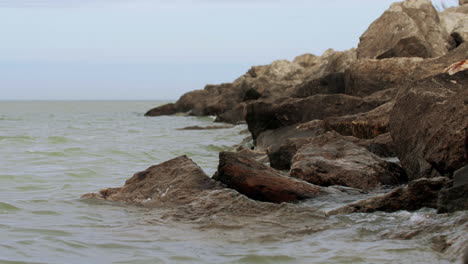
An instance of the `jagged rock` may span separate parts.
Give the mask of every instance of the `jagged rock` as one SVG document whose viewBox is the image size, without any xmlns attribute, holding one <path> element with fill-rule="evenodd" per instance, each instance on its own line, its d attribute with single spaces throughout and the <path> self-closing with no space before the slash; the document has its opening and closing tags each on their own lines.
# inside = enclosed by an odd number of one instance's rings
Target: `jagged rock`
<svg viewBox="0 0 468 264">
<path fill-rule="evenodd" d="M 135 173 L 131 178 L 126 181 L 124 186 L 119 188 L 112 188 L 104 189 L 96 193 L 85 194 L 81 198 L 93 198 L 105 200 L 122 202 L 151 207 L 159 207 L 189 204 L 197 197 L 205 195 L 207 191 L 217 190 L 222 188 L 220 184 L 208 177 L 199 166 L 186 156 L 184 155 L 151 167 L 141 172 Z"/>
<path fill-rule="evenodd" d="M 437 208 L 437 202 L 439 193 L 441 189 L 449 185 L 451 181 L 445 177 L 439 177 L 430 179 L 424 178 L 409 183 L 408 186 L 396 188 L 386 194 L 359 201 L 333 210 L 327 213 L 329 215 L 355 213 L 359 212 L 366 213 L 370 213 L 376 211 L 380 211 L 393 212 L 403 210 L 414 211 L 424 207 L 433 208 Z"/>
<path fill-rule="evenodd" d="M 466 184 L 468 184 L 468 165 L 467 165 L 463 167 L 456 171 L 455 171 L 453 179 L 454 179 L 454 186 L 460 186 Z"/>
<path fill-rule="evenodd" d="M 367 112 L 337 117 L 328 118 L 324 120 L 324 125 L 327 130 L 334 130 L 342 135 L 349 136 L 353 136 L 358 138 L 367 139 L 373 138 L 388 132 L 389 115 L 393 108 L 395 102 L 391 101 Z"/>
<path fill-rule="evenodd" d="M 307 79 L 311 81 L 329 74 L 339 72 L 343 72 L 356 57 L 356 51 L 354 49 L 343 52 L 328 50 L 321 56 L 316 56 L 308 54 L 297 57 L 293 63 L 286 60 L 281 60 L 275 61 L 269 65 L 255 66 L 248 70 L 248 72 L 231 83 L 227 83 L 218 85 L 208 85 L 202 90 L 198 90 L 186 93 L 175 103 L 157 107 L 148 111 L 147 116 L 169 115 L 179 113 L 186 113 L 197 116 L 208 115 L 214 115 L 218 116 L 217 121 L 221 122 L 236 123 L 243 121 L 245 112 L 243 103 L 260 99 L 277 98 L 294 94 L 297 86 L 301 84 Z M 329 88 L 324 88 L 324 91 Z"/>
<path fill-rule="evenodd" d="M 298 137 L 294 138 L 291 138 L 281 141 L 281 144 L 275 145 L 270 147 L 267 152 L 271 167 L 280 170 L 289 170 L 291 167 L 291 163 L 293 158 L 301 147 L 313 141 L 313 137 Z M 365 148 L 372 153 L 383 158 L 388 158 L 395 157 L 393 141 L 389 133 L 385 133 L 372 139 L 360 139 L 350 136 L 343 137 L 357 145 Z"/>
<path fill-rule="evenodd" d="M 430 0 L 408 0 L 392 4 L 390 8 L 380 17 L 370 25 L 366 32 L 361 36 L 357 51 L 357 58 L 366 58 L 379 59 L 395 57 L 419 57 L 426 58 L 442 56 L 454 45 L 444 26 L 441 25 L 439 17 Z"/>
<path fill-rule="evenodd" d="M 290 174 L 292 176 L 320 186 L 340 185 L 367 190 L 383 185 L 397 185 L 406 182 L 407 178 L 403 170 L 397 164 L 385 161 L 370 152 L 366 148 L 361 147 L 335 132 L 327 132 L 326 134 L 313 138 L 306 144 L 299 148 L 292 160 L 292 164 Z"/>
<path fill-rule="evenodd" d="M 414 179 L 446 175 L 451 176 L 453 172 L 467 164 L 467 158 L 468 96 L 468 72 L 464 71 L 454 75 L 442 74 L 427 78 L 402 88 L 399 96 L 391 113 L 389 127 L 395 146 L 395 150 L 410 179 Z"/>
<path fill-rule="evenodd" d="M 246 121 L 254 139 L 255 139 L 264 131 L 292 125 L 318 119 L 322 119 L 335 116 L 341 116 L 347 114 L 354 114 L 362 112 L 366 112 L 384 103 L 381 99 L 371 98 L 364 98 L 356 97 L 340 94 L 335 94 L 331 95 L 316 95 L 305 98 L 283 98 L 272 101 L 256 101 L 247 105 Z"/>
<path fill-rule="evenodd" d="M 218 170 L 212 178 L 223 183 L 228 187 L 234 189 L 252 199 L 260 201 L 264 201 L 277 203 L 286 202 L 293 202 L 305 199 L 311 198 L 330 193 L 326 188 L 319 187 L 300 180 L 288 177 L 273 169 L 261 163 L 255 161 L 243 155 L 231 152 L 221 152 Z"/>
<path fill-rule="evenodd" d="M 453 212 L 463 210 L 468 210 L 468 184 L 465 184 L 453 187 L 444 189 L 439 193 L 439 197 L 437 205 L 438 212 L 441 213 Z"/>
<path fill-rule="evenodd" d="M 422 64 L 423 60 L 422 58 L 389 58 L 380 60 L 374 59 L 361 59 L 354 61 L 345 73 L 345 80 L 346 94 L 357 96 L 366 96 L 381 90 L 395 87 L 396 85 L 410 81 L 417 77 L 414 75 L 414 71 Z"/>
<path fill-rule="evenodd" d="M 292 97 L 303 98 L 314 95 L 319 94 L 328 94 L 345 93 L 345 77 L 344 73 L 336 72 L 338 73 L 332 73 L 325 76 L 321 78 L 315 79 L 306 80 L 301 84 L 295 87 L 295 91 L 291 95 Z"/>
<path fill-rule="evenodd" d="M 463 5 L 465 6 L 453 7 L 449 8 L 440 13 L 439 14 L 442 23 L 445 27 L 448 33 L 453 37 L 455 41 L 457 46 L 463 43 L 468 41 L 468 5 Z"/>
</svg>

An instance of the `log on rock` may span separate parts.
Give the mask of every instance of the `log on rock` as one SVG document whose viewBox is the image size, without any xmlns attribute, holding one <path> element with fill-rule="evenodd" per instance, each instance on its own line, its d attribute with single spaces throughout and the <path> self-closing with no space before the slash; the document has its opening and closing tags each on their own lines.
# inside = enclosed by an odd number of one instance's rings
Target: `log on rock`
<svg viewBox="0 0 468 264">
<path fill-rule="evenodd" d="M 350 139 L 332 131 L 323 135 L 313 138 L 299 149 L 292 160 L 290 176 L 304 180 L 310 183 L 322 186 L 340 185 L 367 190 L 383 185 L 398 185 L 407 182 L 407 177 L 403 169 L 396 164 L 383 160 L 363 147 L 353 143 Z"/>
<path fill-rule="evenodd" d="M 238 153 L 228 152 L 221 152 L 219 156 L 220 160 L 217 173 L 212 178 L 223 183 L 228 187 L 234 189 L 252 199 L 256 200 L 276 203 L 287 202 L 294 202 L 330 193 L 326 188 L 319 187 L 300 180 L 289 177 L 265 165 L 255 161 Z"/>
<path fill-rule="evenodd" d="M 442 177 L 441 177 L 427 179 L 427 178 L 420 179 L 412 182 L 407 186 L 403 187 L 399 187 L 386 194 L 359 201 L 333 210 L 327 213 L 329 215 L 356 213 L 369 213 L 377 211 L 393 212 L 401 210 L 415 211 L 424 207 L 431 208 L 437 208 L 438 195 L 441 190 L 451 184 L 450 178 Z"/>
<path fill-rule="evenodd" d="M 158 206 L 165 206 L 182 205 L 191 203 L 196 197 L 201 196 L 207 191 L 221 189 L 221 185 L 207 176 L 199 166 L 186 156 L 184 155 L 151 167 L 141 172 L 135 173 L 131 178 L 126 181 L 124 186 L 119 188 L 110 188 L 104 189 L 97 193 L 91 193 L 83 195 L 82 198 L 93 198 L 112 201 L 116 201 L 133 204 L 151 207 Z"/>
</svg>

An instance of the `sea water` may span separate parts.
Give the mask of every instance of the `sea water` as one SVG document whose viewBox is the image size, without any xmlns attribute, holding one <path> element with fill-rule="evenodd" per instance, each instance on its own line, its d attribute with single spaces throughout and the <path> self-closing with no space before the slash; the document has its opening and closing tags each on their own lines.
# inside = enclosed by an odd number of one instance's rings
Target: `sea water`
<svg viewBox="0 0 468 264">
<path fill-rule="evenodd" d="M 316 218 L 306 214 L 277 211 L 264 218 L 234 216 L 224 220 L 222 225 L 211 223 L 217 216 L 195 219 L 176 217 L 167 209 L 149 208 L 80 199 L 80 195 L 109 187 L 119 187 L 136 172 L 180 155 L 189 155 L 209 176 L 216 172 L 219 151 L 230 150 L 246 136 L 244 125 L 218 130 L 177 130 L 183 126 L 211 126 L 214 118 L 181 116 L 144 117 L 145 111 L 164 102 L 152 101 L 0 101 L 0 263 L 222 263 L 450 263 L 446 256 L 434 249 L 431 236 L 419 235 L 410 239 L 388 235 L 397 226 L 416 226 L 433 221 L 445 222 L 456 217 L 466 219 L 466 213 L 462 212 L 455 216 L 438 215 L 432 210 L 409 212 L 358 214 Z M 363 197 L 351 196 L 319 199 L 294 205 L 296 210 L 316 208 L 317 212 L 333 208 Z"/>
</svg>

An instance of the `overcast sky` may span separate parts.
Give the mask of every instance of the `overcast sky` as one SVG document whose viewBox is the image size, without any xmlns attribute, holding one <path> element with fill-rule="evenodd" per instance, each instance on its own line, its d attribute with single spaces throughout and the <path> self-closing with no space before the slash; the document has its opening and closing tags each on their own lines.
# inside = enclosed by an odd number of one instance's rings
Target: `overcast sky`
<svg viewBox="0 0 468 264">
<path fill-rule="evenodd" d="M 357 46 L 359 36 L 366 30 L 370 23 L 381 15 L 393 1 L 387 0 L 182 0 L 0 0 L 0 100 L 47 100 L 91 100 L 176 99 L 185 92 L 196 89 L 202 89 L 206 83 L 229 82 L 246 72 L 251 65 L 267 64 L 278 59 L 292 60 L 295 56 L 305 53 L 320 54 L 328 48 L 343 50 Z M 452 5 L 458 1 L 442 0 Z"/>
</svg>

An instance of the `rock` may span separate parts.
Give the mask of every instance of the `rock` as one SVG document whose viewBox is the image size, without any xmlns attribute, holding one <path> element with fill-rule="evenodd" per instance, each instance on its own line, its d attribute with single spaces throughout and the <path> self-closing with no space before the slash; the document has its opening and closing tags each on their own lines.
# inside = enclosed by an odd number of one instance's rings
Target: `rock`
<svg viewBox="0 0 468 264">
<path fill-rule="evenodd" d="M 326 134 L 313 138 L 306 144 L 299 148 L 292 161 L 290 176 L 321 186 L 340 185 L 367 190 L 371 189 L 384 185 L 396 185 L 401 184 L 407 181 L 406 173 L 397 165 L 383 160 L 370 152 L 365 148 L 357 145 L 335 132 L 327 132 Z"/>
<path fill-rule="evenodd" d="M 126 181 L 124 186 L 119 188 L 110 188 L 102 190 L 98 193 L 83 194 L 82 198 L 93 198 L 112 201 L 116 201 L 150 207 L 162 207 L 167 206 L 182 205 L 190 203 L 197 197 L 205 195 L 207 191 L 218 190 L 222 188 L 217 182 L 211 179 L 190 159 L 184 155 L 151 167 L 141 172 L 136 173 L 131 178 Z"/>
<path fill-rule="evenodd" d="M 438 201 L 437 205 L 438 213 L 451 213 L 457 211 L 464 210 L 468 210 L 468 184 L 459 185 L 454 187 L 443 189 L 439 194 Z"/>
<path fill-rule="evenodd" d="M 457 46 L 462 43 L 467 42 L 468 38 L 468 6 L 464 6 L 454 7 L 448 8 L 439 14 L 442 23 L 445 27 L 448 33 L 452 36 L 455 41 Z"/>
<path fill-rule="evenodd" d="M 454 186 L 459 186 L 463 185 L 468 184 L 468 165 L 465 166 L 455 171 L 454 176 Z"/>
<path fill-rule="evenodd" d="M 227 129 L 235 127 L 232 125 L 224 125 L 222 126 L 190 126 L 176 129 L 179 130 L 210 130 L 223 129 Z"/>
<path fill-rule="evenodd" d="M 240 124 L 245 123 L 245 121 L 246 103 L 242 102 L 232 109 L 226 111 L 218 115 L 214 121 L 215 122 L 221 122 L 233 124 Z"/>
<path fill-rule="evenodd" d="M 423 59 L 419 58 L 388 58 L 386 59 L 361 59 L 354 61 L 345 73 L 345 80 L 346 94 L 357 96 L 366 96 L 385 89 L 392 88 L 399 84 L 418 78 L 414 74 L 415 70 L 423 63 Z"/>
<path fill-rule="evenodd" d="M 308 183 L 294 178 L 288 177 L 273 169 L 237 153 L 227 152 L 221 152 L 218 170 L 212 178 L 223 183 L 228 187 L 234 189 L 252 199 L 256 200 L 276 203 L 287 202 L 293 202 L 323 195 L 328 193 L 326 189 Z"/>
<path fill-rule="evenodd" d="M 393 212 L 403 210 L 414 211 L 424 207 L 433 208 L 437 208 L 437 201 L 440 190 L 450 184 L 450 180 L 445 177 L 439 177 L 430 179 L 424 178 L 409 183 L 408 186 L 396 188 L 386 194 L 359 201 L 333 210 L 327 213 L 329 215 L 355 213 L 359 212 L 364 213 L 369 213 L 377 211 Z"/>
<path fill-rule="evenodd" d="M 153 116 L 172 115 L 178 113 L 178 110 L 175 104 L 174 103 L 170 103 L 168 104 L 162 105 L 149 110 L 145 113 L 145 116 Z"/>
<path fill-rule="evenodd" d="M 349 68 L 351 63 L 356 59 L 356 49 L 352 49 L 344 51 L 336 51 L 332 49 L 327 49 L 321 56 L 317 56 L 310 54 L 305 54 L 297 57 L 292 61 L 302 66 L 306 69 L 306 79 L 310 81 L 321 78 L 327 75 L 334 73 L 342 73 Z"/>
<path fill-rule="evenodd" d="M 389 115 L 393 108 L 395 102 L 391 101 L 367 112 L 350 115 L 326 118 L 324 124 L 326 130 L 332 130 L 336 131 L 342 135 L 355 137 L 365 139 L 370 139 L 386 133 L 388 132 Z"/>
<path fill-rule="evenodd" d="M 460 6 L 466 4 L 468 4 L 468 0 L 459 0 L 459 4 Z"/>
<path fill-rule="evenodd" d="M 313 141 L 313 137 L 296 137 L 283 140 L 280 145 L 274 145 L 268 148 L 267 152 L 271 168 L 272 167 L 279 170 L 289 170 L 291 167 L 291 163 L 293 158 L 301 147 Z M 395 157 L 393 141 L 389 133 L 385 133 L 372 139 L 360 139 L 350 136 L 342 137 L 357 145 L 365 148 L 372 153 L 383 158 L 388 158 Z"/>
<path fill-rule="evenodd" d="M 328 94 L 345 93 L 345 77 L 344 73 L 337 72 L 339 73 L 332 73 L 327 75 L 321 78 L 305 80 L 304 82 L 295 87 L 295 90 L 291 96 L 293 97 L 302 98 L 318 94 Z"/>
<path fill-rule="evenodd" d="M 341 116 L 347 114 L 354 114 L 362 112 L 366 112 L 386 102 L 372 98 L 364 98 L 356 97 L 340 94 L 335 94 L 331 95 L 316 95 L 305 98 L 282 98 L 271 101 L 262 100 L 253 102 L 247 105 L 246 121 L 250 132 L 255 140 L 261 132 L 272 129 L 275 129 L 317 119 L 323 119 L 335 116 Z"/>
<path fill-rule="evenodd" d="M 428 58 L 442 56 L 454 45 L 444 26 L 440 22 L 439 17 L 430 0 L 407 0 L 405 1 L 392 4 L 390 8 L 380 17 L 370 25 L 366 32 L 360 38 L 360 42 L 357 49 L 357 57 L 362 58 L 381 59 L 395 57 L 417 57 Z"/>
<path fill-rule="evenodd" d="M 313 137 L 324 133 L 328 131 L 326 129 L 322 120 L 315 120 L 305 123 L 309 126 L 303 126 L 303 124 L 287 126 L 272 130 L 268 130 L 263 132 L 257 137 L 255 146 L 257 150 L 268 150 L 275 149 L 283 145 L 285 141 L 289 139 Z"/>
<path fill-rule="evenodd" d="M 400 94 L 390 115 L 389 129 L 393 139 L 396 153 L 411 180 L 446 175 L 451 177 L 456 170 L 466 165 L 468 161 L 467 157 L 468 97 L 468 72 L 464 71 L 451 76 L 442 74 L 427 78 L 402 88 Z"/>
</svg>

